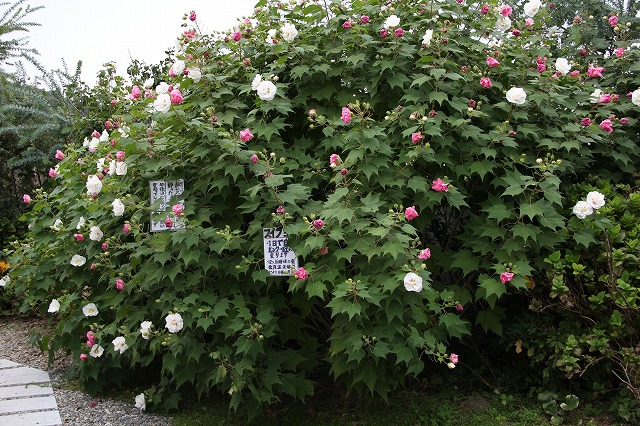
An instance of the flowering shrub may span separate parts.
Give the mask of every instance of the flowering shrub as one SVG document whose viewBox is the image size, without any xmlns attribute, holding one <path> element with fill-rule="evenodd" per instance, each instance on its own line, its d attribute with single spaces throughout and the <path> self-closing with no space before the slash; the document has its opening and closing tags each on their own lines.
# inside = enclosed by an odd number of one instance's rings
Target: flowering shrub
<svg viewBox="0 0 640 426">
<path fill-rule="evenodd" d="M 15 247 L 11 284 L 24 299 L 23 309 L 49 310 L 60 321 L 48 345 L 73 351 L 80 377 L 95 388 L 123 380 L 129 371 L 161 362 L 162 382 L 135 400 L 138 406 L 175 404 L 176 398 L 163 398 L 160 391 L 192 384 L 200 394 L 214 387 L 231 395 L 232 408 L 242 403 L 251 413 L 285 393 L 301 399 L 313 392 L 313 379 L 326 365 L 334 377 L 356 390 L 385 394 L 432 360 L 454 369 L 460 358 L 447 352 L 447 342 L 470 333 L 472 322 L 500 334 L 500 299 L 507 293 L 527 291 L 527 281 L 546 267 L 543 260 L 558 244 L 584 241 L 566 225 L 574 212 L 565 188 L 597 174 L 621 182 L 638 167 L 637 132 L 638 109 L 632 93 L 640 87 L 640 79 L 626 71 L 638 69 L 638 51 L 626 40 L 624 23 L 609 46 L 626 48 L 623 55 L 596 56 L 590 40 L 581 40 L 579 25 L 562 30 L 545 27 L 546 9 L 531 2 L 521 10 L 492 3 L 450 2 L 427 8 L 419 1 L 330 3 L 300 1 L 284 4 L 261 0 L 254 15 L 222 37 L 207 36 L 190 29 L 181 36 L 176 61 L 149 84 L 134 80 L 135 88 L 115 87 L 119 112 L 111 115 L 108 127 L 65 147 L 52 192 L 32 194 L 28 247 Z M 301 265 L 287 278 L 269 276 L 264 266 L 263 228 L 283 227 Z M 184 181 L 185 191 L 166 203 L 149 205 L 149 180 Z M 149 233 L 150 215 L 159 211 L 168 231 Z M 620 95 L 610 103 L 591 102 L 594 89 Z M 178 216 L 187 226 L 173 227 Z"/>
</svg>

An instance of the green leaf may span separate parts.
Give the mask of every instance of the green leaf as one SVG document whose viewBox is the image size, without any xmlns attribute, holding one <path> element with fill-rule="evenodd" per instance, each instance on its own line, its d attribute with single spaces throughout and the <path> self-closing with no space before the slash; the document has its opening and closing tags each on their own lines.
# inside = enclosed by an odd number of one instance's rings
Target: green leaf
<svg viewBox="0 0 640 426">
<path fill-rule="evenodd" d="M 444 325 L 447 331 L 450 336 L 455 337 L 461 338 L 463 335 L 470 334 L 470 325 L 468 321 L 462 320 L 458 315 L 449 313 L 441 316 L 439 320 L 439 324 Z"/>
<path fill-rule="evenodd" d="M 451 267 L 456 268 L 456 267 L 461 269 L 465 275 L 469 274 L 478 270 L 479 266 L 479 261 L 478 256 L 473 254 L 470 250 L 465 250 L 463 249 L 456 252 L 451 255 L 453 262 L 451 263 Z"/>
</svg>

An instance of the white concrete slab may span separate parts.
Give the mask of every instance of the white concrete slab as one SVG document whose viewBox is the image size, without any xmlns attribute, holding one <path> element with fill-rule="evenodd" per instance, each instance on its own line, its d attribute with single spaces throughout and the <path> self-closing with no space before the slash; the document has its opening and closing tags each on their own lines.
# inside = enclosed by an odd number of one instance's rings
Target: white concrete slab
<svg viewBox="0 0 640 426">
<path fill-rule="evenodd" d="M 62 425 L 62 421 L 58 411 L 42 411 L 40 412 L 23 413 L 8 415 L 0 415 L 0 426 L 57 426 Z"/>
<path fill-rule="evenodd" d="M 44 410 L 57 409 L 56 399 L 52 394 L 48 396 L 28 397 L 21 398 L 0 400 L 0 415 L 4 414 L 8 414 L 39 410 Z"/>
<path fill-rule="evenodd" d="M 0 360 L 0 369 L 9 368 L 18 367 L 21 365 L 19 364 L 9 360 L 1 359 Z"/>
<path fill-rule="evenodd" d="M 33 368 L 23 366 L 21 367 L 0 370 L 0 386 L 18 385 L 25 384 L 45 382 L 46 383 L 50 381 L 49 375 L 47 372 Z"/>
<path fill-rule="evenodd" d="M 48 384 L 43 385 L 41 384 L 30 384 L 26 385 L 10 386 L 4 387 L 0 387 L 0 400 L 4 399 L 20 397 L 40 396 L 51 395 L 53 394 L 53 388 Z"/>
</svg>

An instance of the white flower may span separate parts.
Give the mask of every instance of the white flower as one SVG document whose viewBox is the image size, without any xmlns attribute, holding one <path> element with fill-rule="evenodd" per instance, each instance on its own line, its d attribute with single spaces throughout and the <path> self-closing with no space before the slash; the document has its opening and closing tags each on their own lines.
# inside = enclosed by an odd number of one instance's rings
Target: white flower
<svg viewBox="0 0 640 426">
<path fill-rule="evenodd" d="M 433 35 L 433 30 L 431 29 L 427 30 L 426 31 L 422 41 L 422 45 L 426 47 L 430 46 Z"/>
<path fill-rule="evenodd" d="M 539 0 L 530 0 L 529 2 L 524 5 L 524 12 L 526 16 L 533 18 L 537 13 L 542 5 L 541 1 Z"/>
<path fill-rule="evenodd" d="M 92 317 L 98 315 L 99 311 L 94 303 L 90 303 L 86 305 L 82 308 L 82 310 L 83 314 L 87 317 Z"/>
<path fill-rule="evenodd" d="M 511 19 L 508 17 L 500 15 L 496 21 L 495 26 L 497 30 L 501 31 L 505 31 L 510 29 L 512 25 Z"/>
<path fill-rule="evenodd" d="M 571 66 L 566 58 L 557 58 L 555 65 L 556 70 L 562 74 L 563 75 L 564 75 L 568 74 L 571 70 Z"/>
<path fill-rule="evenodd" d="M 111 160 L 109 164 L 107 175 L 112 176 L 115 174 L 116 168 L 116 162 L 115 160 Z"/>
<path fill-rule="evenodd" d="M 124 205 L 119 198 L 117 198 L 112 202 L 113 212 L 115 216 L 122 216 L 124 213 L 125 207 Z"/>
<path fill-rule="evenodd" d="M 101 241 L 104 235 L 100 228 L 97 226 L 92 226 L 90 229 L 89 238 L 90 240 L 95 241 Z"/>
<path fill-rule="evenodd" d="M 89 146 L 89 140 L 85 137 L 83 141 L 83 147 L 85 147 Z"/>
<path fill-rule="evenodd" d="M 150 78 L 149 78 L 143 83 L 143 87 L 146 88 L 151 88 L 154 82 L 154 78 L 152 77 Z"/>
<path fill-rule="evenodd" d="M 273 29 L 271 29 L 267 31 L 267 38 L 266 40 L 267 44 L 275 44 L 274 41 L 274 40 L 276 36 L 277 30 Z"/>
<path fill-rule="evenodd" d="M 518 105 L 525 104 L 527 95 L 523 88 L 513 87 L 506 92 L 506 99 L 511 103 Z"/>
<path fill-rule="evenodd" d="M 178 76 L 182 74 L 185 68 L 185 62 L 181 60 L 176 60 L 173 64 L 170 69 L 170 71 L 172 70 L 175 75 Z"/>
<path fill-rule="evenodd" d="M 129 137 L 130 127 L 125 125 L 123 125 L 118 128 L 118 131 L 124 139 Z"/>
<path fill-rule="evenodd" d="M 640 88 L 632 92 L 632 95 L 631 100 L 634 105 L 639 106 L 640 106 Z"/>
<path fill-rule="evenodd" d="M 102 187 L 102 181 L 95 175 L 90 175 L 87 180 L 86 186 L 88 194 L 91 195 L 96 195 L 101 191 Z"/>
<path fill-rule="evenodd" d="M 129 347 L 126 343 L 125 338 L 122 336 L 117 336 L 112 342 L 115 351 L 117 351 L 121 354 L 125 352 L 128 348 Z"/>
<path fill-rule="evenodd" d="M 585 218 L 593 213 L 593 207 L 588 202 L 584 201 L 580 201 L 578 202 L 577 202 L 573 209 L 573 213 L 580 219 L 584 219 Z"/>
<path fill-rule="evenodd" d="M 190 68 L 189 76 L 192 80 L 194 83 L 198 83 L 201 80 L 202 74 L 201 70 L 198 68 Z"/>
<path fill-rule="evenodd" d="M 587 194 L 586 201 L 594 210 L 597 210 L 605 205 L 605 198 L 603 194 L 599 192 L 595 191 L 592 191 Z"/>
<path fill-rule="evenodd" d="M 105 162 L 105 158 L 101 158 L 96 162 L 97 172 L 99 173 L 103 171 L 104 169 Z"/>
<path fill-rule="evenodd" d="M 126 162 L 117 162 L 115 165 L 115 172 L 118 176 L 122 176 L 127 174 L 127 166 Z"/>
<path fill-rule="evenodd" d="M 86 263 L 86 258 L 80 255 L 77 254 L 73 256 L 70 262 L 70 264 L 77 267 L 82 266 Z"/>
<path fill-rule="evenodd" d="M 150 321 L 143 321 L 140 326 L 140 330 L 141 336 L 143 339 L 148 340 L 150 337 L 150 330 L 152 326 L 152 322 Z"/>
<path fill-rule="evenodd" d="M 4 287 L 5 285 L 9 284 L 10 280 L 10 277 L 7 275 L 6 275 L 0 279 L 0 287 Z"/>
<path fill-rule="evenodd" d="M 593 103 L 598 103 L 600 98 L 602 95 L 602 90 L 600 89 L 595 89 L 593 93 L 590 96 L 590 102 Z"/>
<path fill-rule="evenodd" d="M 267 80 L 263 80 L 258 86 L 256 90 L 259 97 L 263 100 L 267 101 L 271 101 L 276 95 L 277 89 L 274 83 Z"/>
<path fill-rule="evenodd" d="M 391 15 L 385 20 L 384 24 L 384 28 L 386 29 L 395 28 L 399 26 L 400 22 L 400 18 L 394 14 L 392 15 Z"/>
<path fill-rule="evenodd" d="M 63 227 L 64 226 L 63 223 L 61 219 L 56 219 L 54 223 L 51 227 L 52 230 L 56 231 L 60 231 Z"/>
<path fill-rule="evenodd" d="M 57 299 L 53 299 L 50 303 L 48 310 L 49 313 L 55 313 L 59 312 L 60 306 L 60 304 L 58 300 Z"/>
<path fill-rule="evenodd" d="M 252 90 L 257 90 L 262 80 L 261 74 L 256 74 L 252 82 Z"/>
<path fill-rule="evenodd" d="M 457 366 L 452 362 L 449 362 L 448 364 L 447 362 L 447 366 L 449 369 L 453 369 Z"/>
<path fill-rule="evenodd" d="M 109 132 L 108 134 L 107 130 L 104 130 L 99 138 L 100 142 L 105 142 L 109 141 Z"/>
<path fill-rule="evenodd" d="M 144 392 L 140 394 L 135 396 L 135 407 L 140 410 L 143 411 L 146 409 L 146 404 Z"/>
<path fill-rule="evenodd" d="M 88 149 L 91 151 L 95 151 L 99 145 L 100 144 L 100 140 L 97 138 L 93 137 L 89 143 L 88 144 Z"/>
<path fill-rule="evenodd" d="M 90 356 L 94 358 L 98 358 L 101 357 L 104 352 L 104 348 L 101 346 L 97 344 L 94 344 L 91 348 L 89 354 Z"/>
<path fill-rule="evenodd" d="M 412 272 L 407 273 L 404 279 L 404 286 L 407 291 L 411 291 L 420 292 L 422 289 L 423 278 L 418 275 Z"/>
<path fill-rule="evenodd" d="M 156 88 L 155 90 L 157 95 L 166 94 L 168 93 L 168 88 L 171 86 L 165 82 L 161 82 Z"/>
<path fill-rule="evenodd" d="M 289 42 L 293 41 L 298 34 L 298 32 L 296 28 L 293 24 L 289 23 L 285 23 L 281 28 L 280 30 L 282 34 L 283 39 L 288 42 Z"/>
<path fill-rule="evenodd" d="M 174 313 L 176 314 L 171 314 L 167 315 L 165 319 L 166 323 L 165 327 L 167 328 L 169 332 L 174 333 L 178 332 L 179 331 L 183 328 L 183 320 L 180 314 L 178 313 Z"/>
<path fill-rule="evenodd" d="M 169 94 L 168 93 L 164 93 L 159 95 L 158 95 L 153 104 L 154 107 L 156 111 L 165 113 L 169 111 L 171 104 L 171 98 Z"/>
</svg>

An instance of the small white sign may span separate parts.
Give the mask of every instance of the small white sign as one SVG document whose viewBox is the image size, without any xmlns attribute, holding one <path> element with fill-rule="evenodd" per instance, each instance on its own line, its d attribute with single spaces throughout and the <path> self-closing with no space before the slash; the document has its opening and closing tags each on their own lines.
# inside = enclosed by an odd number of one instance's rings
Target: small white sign
<svg viewBox="0 0 640 426">
<path fill-rule="evenodd" d="M 265 268 L 271 276 L 290 276 L 294 275 L 294 270 L 298 268 L 298 259 L 295 253 L 287 244 L 288 240 L 288 236 L 282 228 L 263 228 L 264 253 L 265 255 Z"/>
<path fill-rule="evenodd" d="M 180 229 L 185 227 L 184 219 L 171 214 L 171 209 L 174 204 L 181 204 L 184 208 L 184 199 L 171 201 L 174 197 L 182 195 L 184 191 L 184 179 L 170 181 L 160 180 L 150 181 L 150 205 L 152 205 L 160 199 L 160 203 L 158 209 L 150 214 L 150 223 L 151 221 L 150 231 L 154 232 L 175 229 Z M 165 223 L 166 217 L 171 217 L 173 224 L 171 228 L 168 228 Z"/>
</svg>

